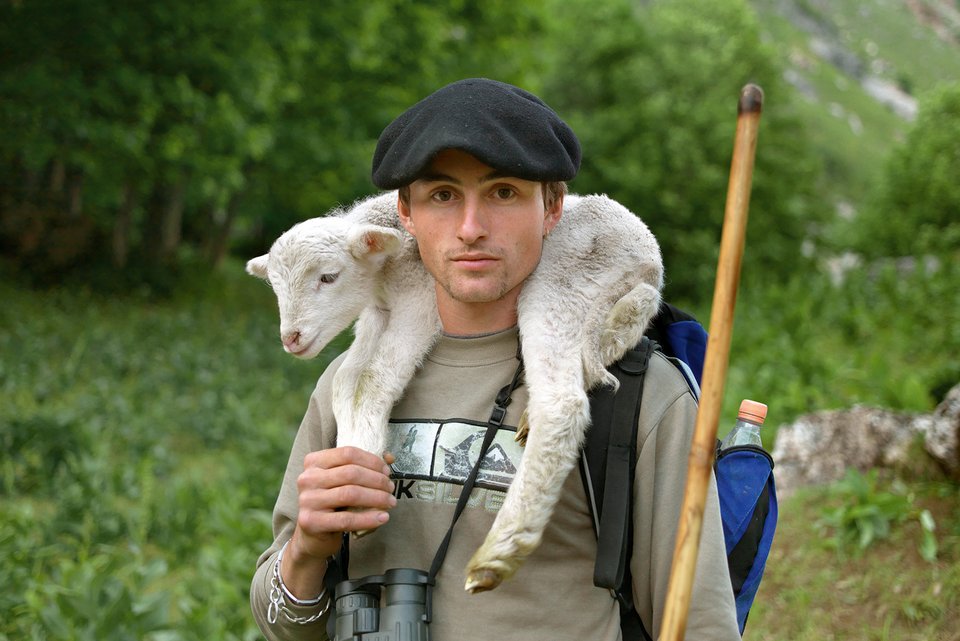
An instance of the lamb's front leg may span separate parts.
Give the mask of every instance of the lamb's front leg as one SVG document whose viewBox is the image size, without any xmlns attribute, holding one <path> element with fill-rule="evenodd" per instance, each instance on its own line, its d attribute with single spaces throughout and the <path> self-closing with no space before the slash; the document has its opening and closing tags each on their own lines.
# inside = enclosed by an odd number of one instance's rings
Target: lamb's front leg
<svg viewBox="0 0 960 641">
<path fill-rule="evenodd" d="M 416 308 L 425 310 L 418 314 L 416 309 L 390 311 L 388 322 L 377 339 L 376 349 L 372 351 L 367 362 L 349 377 L 349 396 L 344 389 L 339 392 L 337 405 L 350 405 L 344 414 L 349 416 L 350 424 L 344 427 L 350 431 L 350 443 L 379 455 L 384 453 L 386 438 L 386 429 L 392 408 L 402 395 L 423 359 L 429 351 L 440 332 L 439 320 L 434 308 Z"/>
<path fill-rule="evenodd" d="M 381 338 L 388 325 L 390 315 L 384 310 L 371 306 L 362 311 L 354 327 L 355 338 L 344 359 L 334 376 L 332 392 L 332 410 L 337 423 L 337 446 L 354 446 L 378 454 L 382 454 L 382 440 L 376 440 L 379 433 L 357 428 L 355 413 L 356 398 L 359 381 L 381 347 Z"/>
<path fill-rule="evenodd" d="M 382 337 L 381 348 L 369 365 L 358 377 L 354 399 L 354 429 L 364 442 L 382 444 L 385 439 L 385 431 L 392 408 L 401 397 L 420 364 L 440 333 L 428 325 L 429 332 L 421 328 L 408 327 L 404 329 L 395 328 L 391 325 Z M 375 453 L 383 454 L 382 449 Z"/>
<path fill-rule="evenodd" d="M 492 589 L 511 576 L 540 543 L 543 533 L 560 495 L 563 483 L 575 465 L 590 421 L 588 397 L 584 391 L 579 351 L 570 349 L 566 358 L 551 358 L 548 364 L 526 355 L 526 378 L 530 396 L 527 410 L 531 426 L 523 458 L 496 518 L 484 542 L 468 563 L 465 589 L 473 593 Z"/>
<path fill-rule="evenodd" d="M 386 433 L 390 412 L 413 376 L 417 367 L 439 334 L 439 322 L 434 315 L 395 314 L 373 315 L 358 320 L 356 341 L 362 341 L 358 349 L 345 359 L 334 380 L 333 409 L 338 425 L 338 445 L 352 445 L 381 456 L 385 453 Z M 370 534 L 370 529 L 354 532 L 357 538 Z"/>
</svg>

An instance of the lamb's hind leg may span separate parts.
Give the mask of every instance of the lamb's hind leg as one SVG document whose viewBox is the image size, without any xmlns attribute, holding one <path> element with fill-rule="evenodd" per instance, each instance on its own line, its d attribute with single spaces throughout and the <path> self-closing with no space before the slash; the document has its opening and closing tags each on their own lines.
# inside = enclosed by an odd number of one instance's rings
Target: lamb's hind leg
<svg viewBox="0 0 960 641">
<path fill-rule="evenodd" d="M 526 378 L 530 396 L 526 415 L 529 428 L 523 460 L 488 536 L 467 565 L 466 590 L 476 592 L 492 589 L 511 576 L 538 545 L 558 499 L 563 482 L 575 465 L 589 425 L 589 402 L 585 390 L 607 379 L 606 366 L 617 360 L 638 342 L 658 309 L 660 301 L 659 289 L 647 283 L 640 283 L 616 302 L 606 317 L 599 340 L 587 337 L 538 335 L 537 343 L 526 337 L 537 335 L 536 328 L 526 333 L 523 342 L 527 373 Z"/>
<path fill-rule="evenodd" d="M 586 370 L 585 375 L 588 387 L 592 387 L 600 383 L 615 384 L 616 382 L 605 368 L 620 359 L 627 351 L 638 343 L 659 308 L 661 297 L 660 291 L 649 283 L 641 282 L 617 301 L 608 313 L 600 336 L 599 361 L 595 350 L 585 349 L 583 355 Z"/>
<path fill-rule="evenodd" d="M 473 593 L 492 589 L 511 576 L 540 543 L 542 535 L 560 495 L 563 482 L 575 465 L 589 420 L 589 403 L 584 390 L 578 351 L 573 350 L 574 358 L 563 359 L 563 364 L 552 358 L 553 366 L 532 360 L 527 349 L 527 381 L 530 397 L 527 410 L 532 425 L 522 462 L 507 493 L 505 500 L 484 542 L 468 563 L 465 589 Z"/>
</svg>

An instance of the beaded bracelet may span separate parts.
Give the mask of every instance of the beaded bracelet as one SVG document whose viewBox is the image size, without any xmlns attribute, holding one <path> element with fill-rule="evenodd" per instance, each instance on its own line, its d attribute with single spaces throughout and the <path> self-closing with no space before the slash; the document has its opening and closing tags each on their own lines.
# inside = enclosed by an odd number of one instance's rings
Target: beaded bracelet
<svg viewBox="0 0 960 641">
<path fill-rule="evenodd" d="M 292 623 L 303 625 L 312 623 L 320 619 L 330 607 L 330 601 L 325 587 L 316 598 L 307 600 L 300 599 L 294 596 L 285 585 L 281 576 L 280 571 L 283 554 L 289 542 L 288 540 L 281 548 L 273 568 L 273 575 L 271 579 L 271 587 L 267 612 L 267 620 L 272 625 L 277 623 L 279 613 L 283 613 L 284 617 Z M 296 615 L 287 606 L 287 602 L 299 607 L 316 607 L 323 603 L 325 603 L 320 611 L 307 617 Z"/>
</svg>

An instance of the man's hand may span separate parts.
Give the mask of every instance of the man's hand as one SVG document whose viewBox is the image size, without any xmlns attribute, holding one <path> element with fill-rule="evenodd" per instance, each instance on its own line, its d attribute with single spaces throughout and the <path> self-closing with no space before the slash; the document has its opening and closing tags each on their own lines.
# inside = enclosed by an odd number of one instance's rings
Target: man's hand
<svg viewBox="0 0 960 641">
<path fill-rule="evenodd" d="M 309 599 L 321 593 L 327 558 L 339 550 L 343 531 L 372 531 L 389 520 L 388 510 L 396 505 L 388 462 L 393 462 L 393 456 L 388 454 L 383 458 L 354 447 L 341 447 L 309 453 L 304 459 L 304 470 L 297 479 L 299 498 L 299 513 L 295 530 L 282 561 L 281 574 L 288 589 L 298 598 Z"/>
</svg>

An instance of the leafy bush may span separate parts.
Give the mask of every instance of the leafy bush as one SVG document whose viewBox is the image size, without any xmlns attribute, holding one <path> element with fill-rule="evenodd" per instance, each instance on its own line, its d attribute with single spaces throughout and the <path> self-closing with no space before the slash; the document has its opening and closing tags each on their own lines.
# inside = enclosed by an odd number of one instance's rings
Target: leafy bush
<svg viewBox="0 0 960 641">
<path fill-rule="evenodd" d="M 0 420 L 0 447 L 6 455 L 0 463 L 2 471 L 2 482 L 0 494 L 14 495 L 18 493 L 33 493 L 48 489 L 48 480 L 67 468 L 70 461 L 88 451 L 91 445 L 89 437 L 67 413 L 57 415 L 40 413 L 26 417 L 9 416 L 6 420 Z"/>
<path fill-rule="evenodd" d="M 902 483 L 893 482 L 888 490 L 881 486 L 877 469 L 863 474 L 851 469 L 842 481 L 832 487 L 830 495 L 839 505 L 825 508 L 819 526 L 824 533 L 828 534 L 827 543 L 841 551 L 855 545 L 861 552 L 876 541 L 888 538 L 892 528 L 909 520 L 919 523 L 922 535 L 918 547 L 921 556 L 930 563 L 936 560 L 938 548 L 934 533 L 936 524 L 929 510 L 915 508 L 915 498 Z"/>
<path fill-rule="evenodd" d="M 763 115 L 751 200 L 755 212 L 748 235 L 757 240 L 744 264 L 782 275 L 793 273 L 804 260 L 800 248 L 829 210 L 815 184 L 821 168 L 793 105 L 798 103 L 794 89 L 784 82 L 776 51 L 761 38 L 760 26 L 747 2 L 723 0 L 685 0 L 645 3 L 616 0 L 600 4 L 588 2 L 555 2 L 557 13 L 568 17 L 552 41 L 559 44 L 559 61 L 543 94 L 579 134 L 584 148 L 583 165 L 571 186 L 574 191 L 607 193 L 640 215 L 658 237 L 666 265 L 666 290 L 669 298 L 708 296 L 714 273 L 736 125 L 738 93 L 748 81 L 762 86 L 770 106 Z"/>
</svg>

